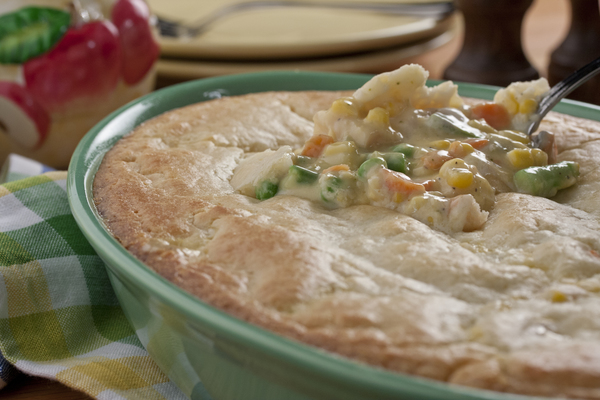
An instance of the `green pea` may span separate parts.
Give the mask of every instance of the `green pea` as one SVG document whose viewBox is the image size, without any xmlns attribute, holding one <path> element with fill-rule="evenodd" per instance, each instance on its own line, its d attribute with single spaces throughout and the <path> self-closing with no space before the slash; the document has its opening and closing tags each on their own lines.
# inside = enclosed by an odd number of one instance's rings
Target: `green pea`
<svg viewBox="0 0 600 400">
<path fill-rule="evenodd" d="M 518 192 L 544 197 L 551 197 L 555 195 L 557 191 L 568 187 L 572 185 L 576 182 L 579 175 L 579 165 L 574 162 L 565 161 L 559 163 L 546 166 L 539 166 L 527 168 L 517 171 L 513 177 L 513 182 L 515 183 Z"/>
<path fill-rule="evenodd" d="M 255 195 L 258 200 L 265 200 L 275 196 L 278 190 L 278 185 L 268 180 L 265 180 L 258 185 L 255 189 Z"/>
<path fill-rule="evenodd" d="M 383 156 L 386 162 L 389 169 L 406 174 L 408 174 L 409 169 L 406 157 L 403 153 L 385 153 Z"/>
<path fill-rule="evenodd" d="M 319 176 L 318 173 L 302 167 L 294 165 L 292 165 L 289 169 L 288 173 L 293 179 L 296 183 L 301 184 L 311 184 L 317 181 Z"/>
<path fill-rule="evenodd" d="M 406 143 L 402 143 L 392 148 L 392 152 L 400 153 L 405 155 L 405 157 L 412 158 L 415 154 L 418 148 L 414 146 Z"/>
<path fill-rule="evenodd" d="M 336 195 L 337 191 L 341 189 L 343 185 L 343 181 L 340 177 L 332 176 L 326 176 L 322 188 L 321 195 L 321 199 L 326 202 L 333 201 Z"/>
<path fill-rule="evenodd" d="M 384 167 L 387 167 L 387 163 L 384 158 L 380 157 L 373 157 L 366 160 L 366 161 L 361 164 L 357 171 L 358 176 L 364 178 L 367 174 L 370 169 L 378 165 L 380 165 Z"/>
</svg>

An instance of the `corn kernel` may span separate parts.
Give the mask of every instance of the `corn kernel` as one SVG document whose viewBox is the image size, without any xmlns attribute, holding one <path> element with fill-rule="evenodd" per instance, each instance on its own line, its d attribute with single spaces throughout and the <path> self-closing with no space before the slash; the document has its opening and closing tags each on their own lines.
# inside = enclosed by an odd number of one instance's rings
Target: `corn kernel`
<svg viewBox="0 0 600 400">
<path fill-rule="evenodd" d="M 335 113 L 335 114 L 339 114 L 345 116 L 354 117 L 358 116 L 358 111 L 354 104 L 353 104 L 351 100 L 345 98 L 341 98 L 334 101 L 331 107 L 331 111 Z"/>
<path fill-rule="evenodd" d="M 401 193 L 397 192 L 396 191 L 393 195 L 392 200 L 396 203 L 401 203 L 404 199 L 403 195 Z"/>
<path fill-rule="evenodd" d="M 430 143 L 430 146 L 436 149 L 443 150 L 444 150 L 448 149 L 450 145 L 450 141 L 446 140 L 438 140 Z"/>
<path fill-rule="evenodd" d="M 379 124 L 388 125 L 389 125 L 389 112 L 386 110 L 380 107 L 376 107 L 372 109 L 371 109 L 365 119 L 365 121 L 366 121 Z"/>
<path fill-rule="evenodd" d="M 514 149 L 508 152 L 507 155 L 508 159 L 512 166 L 518 169 L 522 169 L 530 167 L 535 165 L 534 159 L 532 154 L 531 149 L 527 148 L 525 149 Z"/>
<path fill-rule="evenodd" d="M 530 142 L 530 138 L 524 133 L 516 131 L 510 130 L 502 130 L 498 132 L 498 133 L 503 136 L 514 141 L 519 142 L 524 144 L 528 144 Z"/>
<path fill-rule="evenodd" d="M 535 148 L 531 150 L 535 165 L 538 166 L 546 166 L 548 163 L 548 155 L 544 151 L 540 149 Z"/>
<path fill-rule="evenodd" d="M 470 126 L 480 130 L 481 131 L 487 133 L 497 133 L 498 131 L 487 123 L 485 120 L 470 120 L 466 123 Z"/>
<path fill-rule="evenodd" d="M 325 147 L 323 154 L 325 156 L 330 156 L 345 153 L 357 153 L 356 146 L 351 142 L 335 142 Z"/>
<path fill-rule="evenodd" d="M 554 302 L 565 302 L 569 299 L 568 298 L 564 293 L 558 291 L 554 291 L 552 295 L 551 301 Z"/>
<path fill-rule="evenodd" d="M 456 188 L 463 189 L 469 187 L 473 183 L 474 177 L 472 172 L 467 169 L 463 168 L 455 168 L 448 171 L 446 180 L 449 185 Z"/>
<path fill-rule="evenodd" d="M 474 150 L 473 146 L 468 143 L 457 141 L 455 141 L 450 144 L 449 149 L 449 153 L 452 157 L 459 158 L 463 158 L 467 155 L 473 152 Z"/>
<path fill-rule="evenodd" d="M 439 168 L 439 175 L 445 178 L 451 169 L 455 168 L 461 168 L 468 169 L 467 165 L 466 164 L 463 159 L 458 158 L 454 158 L 447 161 Z"/>
<path fill-rule="evenodd" d="M 536 110 L 538 105 L 536 101 L 532 99 L 525 99 L 519 106 L 519 112 L 524 114 L 528 114 L 532 113 Z"/>
<path fill-rule="evenodd" d="M 461 144 L 462 149 L 468 154 L 469 154 L 475 151 L 474 147 L 469 143 L 463 142 Z"/>
</svg>

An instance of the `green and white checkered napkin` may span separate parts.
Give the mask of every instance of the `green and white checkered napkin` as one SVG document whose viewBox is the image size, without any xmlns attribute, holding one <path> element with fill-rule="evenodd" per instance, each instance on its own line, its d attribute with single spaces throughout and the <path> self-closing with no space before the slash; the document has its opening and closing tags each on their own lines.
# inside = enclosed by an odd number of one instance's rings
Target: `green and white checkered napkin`
<svg viewBox="0 0 600 400">
<path fill-rule="evenodd" d="M 56 380 L 99 399 L 187 399 L 184 395 L 157 366 L 149 356 L 126 319 L 111 287 L 103 263 L 83 236 L 70 212 L 66 192 L 66 172 L 53 171 L 0 185 L 0 350 L 6 361 L 0 359 L 0 378 L 9 377 L 13 367 L 24 373 Z"/>
</svg>

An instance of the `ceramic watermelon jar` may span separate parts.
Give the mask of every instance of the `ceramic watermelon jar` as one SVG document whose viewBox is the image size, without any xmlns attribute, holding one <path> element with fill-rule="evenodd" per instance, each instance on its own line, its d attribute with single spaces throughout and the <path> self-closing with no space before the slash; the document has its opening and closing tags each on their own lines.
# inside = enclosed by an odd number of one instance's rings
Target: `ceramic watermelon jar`
<svg viewBox="0 0 600 400">
<path fill-rule="evenodd" d="M 78 142 L 89 129 L 115 109 L 153 89 L 155 78 L 155 63 L 159 55 L 159 47 L 151 13 L 144 0 L 12 0 L 0 6 L 0 163 L 11 152 L 35 159 L 55 168 L 65 169 Z"/>
</svg>

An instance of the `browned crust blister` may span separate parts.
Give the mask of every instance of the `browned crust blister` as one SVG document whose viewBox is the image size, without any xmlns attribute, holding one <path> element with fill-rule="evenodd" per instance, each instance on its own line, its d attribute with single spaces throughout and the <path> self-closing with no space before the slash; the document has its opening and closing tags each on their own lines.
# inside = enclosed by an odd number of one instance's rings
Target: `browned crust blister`
<svg viewBox="0 0 600 400">
<path fill-rule="evenodd" d="M 552 113 L 542 127 L 556 132 L 561 158 L 580 162 L 582 175 L 579 184 L 550 200 L 512 193 L 497 196 L 497 202 L 483 230 L 449 236 L 395 211 L 369 206 L 330 210 L 296 197 L 278 196 L 262 202 L 235 193 L 228 183 L 237 164 L 248 153 L 288 144 L 297 149 L 312 133 L 312 115 L 346 92 L 300 92 L 292 93 L 265 93 L 215 100 L 169 112 L 143 124 L 108 152 L 93 182 L 96 206 L 113 235 L 134 255 L 165 278 L 212 305 L 268 330 L 379 367 L 467 386 L 532 395 L 600 399 L 600 175 L 599 171 L 600 123 Z"/>
</svg>

